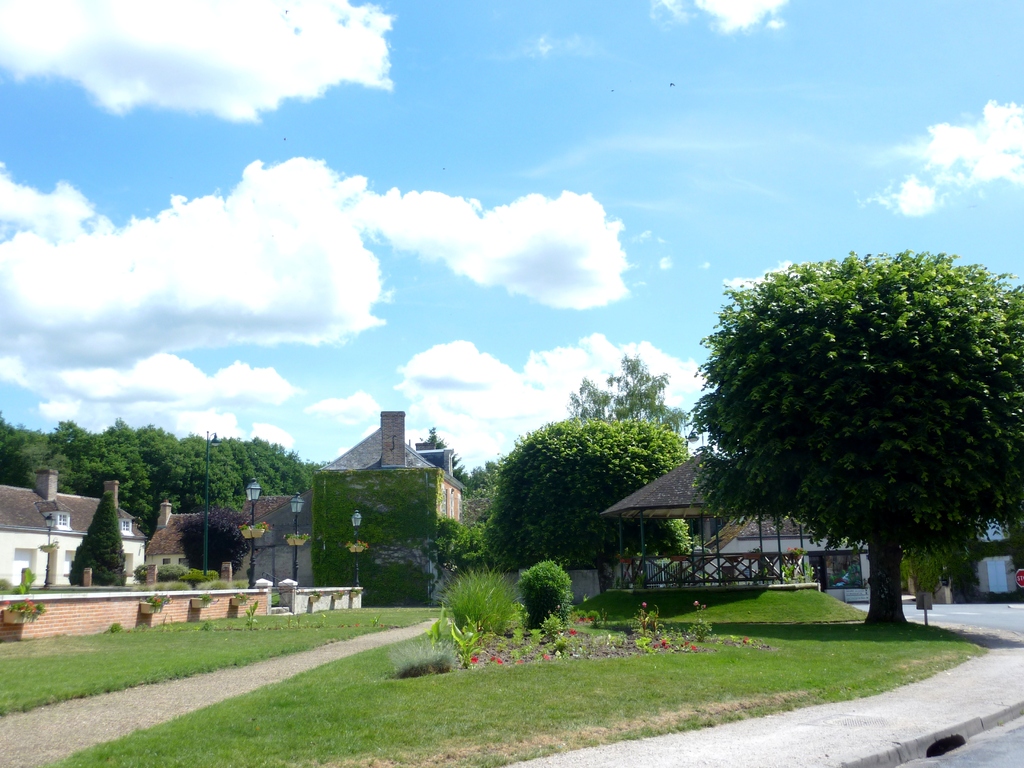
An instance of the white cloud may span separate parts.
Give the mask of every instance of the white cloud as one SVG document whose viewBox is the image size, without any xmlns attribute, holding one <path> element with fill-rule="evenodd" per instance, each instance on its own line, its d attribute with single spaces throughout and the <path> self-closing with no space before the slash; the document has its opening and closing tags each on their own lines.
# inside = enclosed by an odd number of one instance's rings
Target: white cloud
<svg viewBox="0 0 1024 768">
<path fill-rule="evenodd" d="M 767 269 L 760 277 L 752 278 L 739 277 L 730 279 L 723 280 L 723 284 L 726 288 L 735 289 L 746 288 L 763 281 L 766 276 L 775 272 L 781 272 L 789 269 L 794 263 L 787 260 L 779 262 L 775 268 Z"/>
<path fill-rule="evenodd" d="M 0 244 L 0 352 L 19 355 L 27 366 L 55 364 L 120 367 L 159 352 L 247 343 L 261 344 L 338 342 L 382 322 L 370 312 L 382 293 L 378 262 L 350 221 L 344 207 L 365 190 L 365 178 L 342 179 L 320 162 L 297 158 L 268 169 L 257 161 L 246 168 L 239 184 L 226 196 L 212 195 L 191 200 L 173 196 L 170 207 L 151 218 L 133 219 L 121 228 L 98 227 L 69 240 L 54 239 L 48 229 L 24 229 Z M 2 207 L 0 221 L 12 220 Z M 69 229 L 51 222 L 48 228 Z"/>
<path fill-rule="evenodd" d="M 665 397 L 669 405 L 680 407 L 701 389 L 695 361 L 682 361 L 656 348 L 648 342 L 616 345 L 599 333 L 580 340 L 579 345 L 532 353 L 521 370 L 517 370 L 464 340 L 440 344 L 416 355 L 399 370 L 404 379 L 396 388 L 412 401 L 409 411 L 409 423 L 436 425 L 470 467 L 510 450 L 516 437 L 550 422 L 566 418 L 569 395 L 578 389 L 583 378 L 588 377 L 602 385 L 607 376 L 617 371 L 623 354 L 640 355 L 654 374 L 668 373 L 671 380 Z"/>
<path fill-rule="evenodd" d="M 530 41 L 523 49 L 523 54 L 532 58 L 546 58 L 552 55 L 593 56 L 597 51 L 597 47 L 593 41 L 584 38 L 577 34 L 564 38 L 558 38 L 542 35 L 535 40 Z"/>
<path fill-rule="evenodd" d="M 550 307 L 581 309 L 602 306 L 625 296 L 628 292 L 621 276 L 629 266 L 618 237 L 624 225 L 608 218 L 602 206 L 592 196 L 565 191 L 555 200 L 536 194 L 527 195 L 510 204 L 484 210 L 479 201 L 432 192 L 410 192 L 404 195 L 394 188 L 383 196 L 365 195 L 356 213 L 368 229 L 380 233 L 399 249 L 416 253 L 427 260 L 442 260 L 449 268 L 483 286 L 502 286 L 512 294 L 524 295 Z"/>
<path fill-rule="evenodd" d="M 208 432 L 215 433 L 221 438 L 237 438 L 244 439 L 244 434 L 238 425 L 237 417 L 231 413 L 222 413 L 213 407 L 204 411 L 191 411 L 178 414 L 175 424 L 174 432 L 179 435 L 186 435 L 191 434 L 204 435 Z"/>
<path fill-rule="evenodd" d="M 388 47 L 385 38 L 393 19 L 374 5 L 353 6 L 346 0 L 183 0 L 139 3 L 134 0 L 68 0 L 47 11 L 31 0 L 6 0 L 0 4 L 0 66 L 20 80 L 39 77 L 63 78 L 80 84 L 104 108 L 120 115 L 144 104 L 174 110 L 209 112 L 228 120 L 255 120 L 262 111 L 275 109 L 287 98 L 313 99 L 341 82 L 390 89 Z"/>
<path fill-rule="evenodd" d="M 278 444 L 290 450 L 294 447 L 295 440 L 288 432 L 272 424 L 260 423 L 253 423 L 253 428 L 251 432 L 251 437 L 260 439 L 272 444 Z"/>
<path fill-rule="evenodd" d="M 728 34 L 740 31 L 747 31 L 758 25 L 767 18 L 765 26 L 776 31 L 784 26 L 784 21 L 777 17 L 778 12 L 789 0 L 694 0 L 695 7 L 711 16 L 713 25 L 721 32 Z M 651 13 L 653 18 L 667 18 L 674 21 L 688 21 L 692 14 L 689 9 L 689 4 L 681 0 L 652 0 Z"/>
<path fill-rule="evenodd" d="M 705 261 L 704 263 L 700 265 L 700 268 L 705 270 L 709 269 L 711 265 L 709 261 Z"/>
<path fill-rule="evenodd" d="M 972 124 L 954 126 L 946 122 L 928 127 L 929 136 L 903 151 L 918 161 L 919 172 L 907 176 L 896 193 L 888 191 L 869 199 L 908 216 L 919 216 L 933 212 L 941 203 L 945 194 L 978 187 L 998 181 L 1005 181 L 1017 186 L 1024 186 L 1024 108 L 1012 102 L 1005 105 L 990 100 L 984 108 L 982 119 Z M 926 181 L 921 181 L 917 174 L 929 176 Z"/>
<path fill-rule="evenodd" d="M 378 260 L 363 243 L 365 238 L 383 234 L 398 248 L 438 261 L 483 286 L 498 286 L 558 309 L 602 306 L 627 294 L 621 275 L 629 266 L 618 238 L 623 224 L 607 218 L 602 206 L 590 196 L 564 192 L 556 200 L 533 194 L 487 211 L 476 201 L 429 192 L 375 194 L 364 177 L 342 178 L 320 161 L 297 157 L 271 168 L 255 161 L 246 168 L 238 185 L 227 196 L 172 197 L 170 207 L 149 218 L 132 220 L 120 228 L 93 213 L 93 206 L 67 184 L 46 195 L 0 175 L 0 223 L 17 229 L 0 242 L 0 356 L 17 356 L 27 367 L 123 368 L 158 353 L 236 344 L 339 343 L 382 322 L 371 311 L 384 297 Z"/>
<path fill-rule="evenodd" d="M 328 398 L 313 404 L 304 409 L 304 413 L 333 418 L 342 424 L 351 425 L 359 424 L 375 417 L 382 409 L 375 399 L 365 391 L 361 390 L 346 398 Z"/>
<path fill-rule="evenodd" d="M 668 270 L 672 268 L 673 264 L 671 257 L 666 256 L 659 259 L 659 268 L 662 270 Z"/>
</svg>

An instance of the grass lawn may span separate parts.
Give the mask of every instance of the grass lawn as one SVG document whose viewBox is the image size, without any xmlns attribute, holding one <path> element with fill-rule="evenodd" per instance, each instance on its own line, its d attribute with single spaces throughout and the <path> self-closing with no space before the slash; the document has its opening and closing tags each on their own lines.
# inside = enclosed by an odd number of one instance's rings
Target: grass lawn
<svg viewBox="0 0 1024 768">
<path fill-rule="evenodd" d="M 57 637 L 0 644 L 0 715 L 59 701 L 128 688 L 135 685 L 194 675 L 230 666 L 242 666 L 268 658 L 305 650 L 335 641 L 381 630 L 372 626 L 375 616 L 384 626 L 408 626 L 438 615 L 435 609 L 363 609 L 325 612 L 292 619 L 290 627 L 286 616 L 259 616 L 256 631 L 246 631 L 244 617 L 205 622 L 212 631 L 204 631 L 201 623 L 176 623 L 145 630 L 102 635 Z"/>
<path fill-rule="evenodd" d="M 982 652 L 944 630 L 916 625 L 878 626 L 859 624 L 736 624 L 727 627 L 730 634 L 748 635 L 774 647 L 773 651 L 713 644 L 714 653 L 656 655 L 592 660 L 556 660 L 523 665 L 488 665 L 483 668 L 404 680 L 393 680 L 388 649 L 379 649 L 331 663 L 283 682 L 74 755 L 59 766 L 152 766 L 190 768 L 198 764 L 262 768 L 374 765 L 458 765 L 491 766 L 561 750 L 703 726 L 741 717 L 875 694 L 930 675 Z"/>
<path fill-rule="evenodd" d="M 587 601 L 580 606 L 581 610 L 606 612 L 610 623 L 627 623 L 636 613 L 642 602 L 647 602 L 649 610 L 657 606 L 663 621 L 686 624 L 696 618 L 695 600 L 705 605 L 704 617 L 713 624 L 728 623 L 788 623 L 863 622 L 865 613 L 816 590 L 785 591 L 779 590 L 747 590 L 695 589 L 691 590 L 647 590 L 630 593 L 622 591 L 609 591 Z"/>
</svg>

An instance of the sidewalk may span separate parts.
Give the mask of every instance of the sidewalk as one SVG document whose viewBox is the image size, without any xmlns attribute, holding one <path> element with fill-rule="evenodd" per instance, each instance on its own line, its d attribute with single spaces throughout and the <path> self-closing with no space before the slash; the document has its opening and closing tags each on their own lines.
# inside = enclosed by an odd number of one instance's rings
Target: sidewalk
<svg viewBox="0 0 1024 768">
<path fill-rule="evenodd" d="M 122 691 L 58 703 L 29 711 L 0 717 L 0 768 L 32 768 L 50 763 L 93 745 L 119 738 L 139 729 L 148 728 L 189 712 L 288 678 L 326 663 L 367 650 L 398 642 L 422 634 L 432 622 L 425 622 L 414 626 L 359 636 L 351 640 L 334 642 L 311 650 L 271 659 L 246 666 L 229 668 L 206 674 L 155 684 L 139 686 Z"/>
<path fill-rule="evenodd" d="M 619 768 L 624 765 L 641 765 L 645 768 L 736 768 L 800 768 L 893 766 L 925 755 L 925 750 L 939 738 L 953 734 L 970 737 L 1024 714 L 1024 637 L 1013 632 L 965 628 L 964 635 L 992 649 L 986 655 L 928 679 L 877 696 L 796 710 L 788 713 L 730 723 L 711 728 L 580 750 L 515 764 L 516 768 Z"/>
</svg>

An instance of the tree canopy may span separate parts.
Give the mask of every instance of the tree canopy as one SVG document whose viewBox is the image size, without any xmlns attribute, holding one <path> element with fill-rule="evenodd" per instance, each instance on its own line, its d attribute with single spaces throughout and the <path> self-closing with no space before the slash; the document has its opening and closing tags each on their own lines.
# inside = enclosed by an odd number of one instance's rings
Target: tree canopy
<svg viewBox="0 0 1024 768">
<path fill-rule="evenodd" d="M 113 493 L 108 491 L 103 493 L 86 534 L 76 551 L 70 570 L 69 580 L 72 585 L 82 585 L 84 568 L 92 568 L 92 584 L 98 586 L 120 586 L 125 584 L 125 558 Z"/>
<path fill-rule="evenodd" d="M 666 425 L 678 432 L 684 428 L 686 421 L 686 411 L 665 405 L 665 393 L 671 377 L 667 374 L 653 376 L 640 356 L 631 357 L 626 355 L 622 358 L 620 374 L 609 376 L 606 381 L 607 390 L 603 390 L 588 378 L 584 378 L 579 391 L 570 395 L 568 410 L 570 417 L 581 420 L 620 421 L 632 420 L 653 422 Z"/>
<path fill-rule="evenodd" d="M 680 437 L 669 426 L 643 421 L 581 421 L 573 419 L 547 425 L 519 439 L 514 449 L 502 461 L 485 538 L 490 552 L 504 567 L 523 567 L 551 559 L 566 567 L 592 567 L 613 558 L 619 549 L 617 528 L 598 516 L 601 511 L 681 464 L 686 458 L 686 449 Z M 652 553 L 664 548 L 666 555 L 681 544 L 679 526 L 651 523 L 647 547 Z"/>
<path fill-rule="evenodd" d="M 33 470 L 44 468 L 58 469 L 60 492 L 96 497 L 102 494 L 104 480 L 120 480 L 119 504 L 136 518 L 141 530 L 149 536 L 154 530 L 161 500 L 168 499 L 177 510 L 187 512 L 203 507 L 206 464 L 206 437 L 191 435 L 181 439 L 155 426 L 133 428 L 121 420 L 101 432 L 91 432 L 70 421 L 61 422 L 50 434 L 8 425 L 0 419 L 0 483 L 33 488 Z M 210 452 L 210 504 L 240 508 L 245 502 L 244 485 L 255 476 L 267 494 L 289 495 L 309 489 L 317 464 L 302 461 L 297 454 L 259 439 L 244 441 L 228 437 Z"/>
<path fill-rule="evenodd" d="M 240 526 L 250 521 L 250 516 L 242 512 L 222 507 L 211 507 L 209 515 L 208 540 L 208 563 L 211 570 L 219 571 L 221 563 L 230 561 L 234 570 L 238 570 L 249 550 L 249 544 L 241 533 Z M 177 523 L 183 552 L 189 563 L 201 568 L 203 561 L 203 545 L 204 513 L 184 514 L 181 520 Z"/>
<path fill-rule="evenodd" d="M 925 551 L 978 536 L 993 522 L 1007 523 L 1020 516 L 1024 491 L 1024 293 L 979 265 L 957 266 L 955 256 L 906 253 L 795 265 L 747 288 L 733 290 L 714 333 L 703 341 L 711 353 L 702 368 L 707 388 L 696 409 L 698 427 L 707 432 L 715 449 L 704 456 L 701 484 L 709 505 L 726 513 L 798 518 L 815 538 L 868 544 L 871 566 L 869 621 L 904 621 L 899 591 L 899 566 L 903 551 Z"/>
</svg>

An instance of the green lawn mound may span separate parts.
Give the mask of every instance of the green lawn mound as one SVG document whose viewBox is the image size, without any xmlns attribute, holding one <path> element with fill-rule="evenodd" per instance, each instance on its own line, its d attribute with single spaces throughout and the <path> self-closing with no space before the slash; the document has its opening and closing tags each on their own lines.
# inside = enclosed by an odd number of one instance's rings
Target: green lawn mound
<svg viewBox="0 0 1024 768">
<path fill-rule="evenodd" d="M 704 617 L 714 624 L 739 623 L 823 623 L 864 621 L 865 613 L 816 590 L 789 591 L 762 589 L 753 590 L 699 589 L 680 589 L 676 590 L 639 590 L 632 592 L 610 591 L 588 600 L 579 606 L 579 610 L 606 613 L 608 621 L 614 623 L 629 622 L 645 601 L 649 611 L 657 607 L 662 621 L 677 622 L 691 622 L 698 612 L 695 602 L 705 606 Z"/>
</svg>

